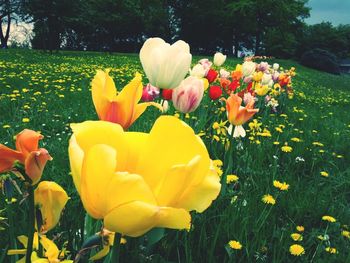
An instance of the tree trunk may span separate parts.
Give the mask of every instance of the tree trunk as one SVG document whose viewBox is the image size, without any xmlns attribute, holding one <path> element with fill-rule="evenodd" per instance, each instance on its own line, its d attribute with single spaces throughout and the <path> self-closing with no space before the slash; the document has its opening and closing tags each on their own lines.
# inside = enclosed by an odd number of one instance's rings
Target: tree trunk
<svg viewBox="0 0 350 263">
<path fill-rule="evenodd" d="M 3 48 L 8 48 L 8 44 L 7 44 L 9 37 L 11 22 L 11 17 L 9 13 L 7 16 L 7 26 L 6 30 L 5 35 L 3 34 L 2 27 L 2 19 L 0 19 L 0 47 Z"/>
</svg>

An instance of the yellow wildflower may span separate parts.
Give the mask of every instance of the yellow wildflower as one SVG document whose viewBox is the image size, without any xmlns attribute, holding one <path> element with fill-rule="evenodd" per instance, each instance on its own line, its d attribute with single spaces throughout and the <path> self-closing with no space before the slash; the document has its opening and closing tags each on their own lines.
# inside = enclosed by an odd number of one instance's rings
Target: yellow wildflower
<svg viewBox="0 0 350 263">
<path fill-rule="evenodd" d="M 302 226 L 297 226 L 296 229 L 297 231 L 302 232 L 304 231 L 304 227 Z"/>
<path fill-rule="evenodd" d="M 236 182 L 240 179 L 239 178 L 237 175 L 231 174 L 229 176 L 228 174 L 226 180 L 227 184 L 228 184 Z"/>
<path fill-rule="evenodd" d="M 281 149 L 282 151 L 287 153 L 292 152 L 293 148 L 290 146 L 288 146 L 287 142 L 285 145 L 281 147 Z"/>
<path fill-rule="evenodd" d="M 240 242 L 235 240 L 230 240 L 232 241 L 228 241 L 230 242 L 228 243 L 231 248 L 237 250 L 239 250 L 243 247 L 242 246 Z"/>
<path fill-rule="evenodd" d="M 350 232 L 346 230 L 343 230 L 341 233 L 341 235 L 349 239 L 350 239 Z"/>
<path fill-rule="evenodd" d="M 302 241 L 303 239 L 302 235 L 298 233 L 293 233 L 292 232 L 291 237 L 294 241 Z"/>
<path fill-rule="evenodd" d="M 289 189 L 289 184 L 288 184 L 285 182 L 282 183 L 276 180 L 274 180 L 273 183 L 274 187 L 275 187 L 282 191 L 285 191 Z"/>
<path fill-rule="evenodd" d="M 291 245 L 289 249 L 290 253 L 294 256 L 300 256 L 304 254 L 305 254 L 305 250 L 304 250 L 303 246 L 296 244 L 292 244 L 294 245 Z"/>
<path fill-rule="evenodd" d="M 262 199 L 263 202 L 267 204 L 275 205 L 276 201 L 273 196 L 272 196 L 269 194 L 265 195 L 264 195 Z"/>
<path fill-rule="evenodd" d="M 334 217 L 327 215 L 326 215 L 322 217 L 322 220 L 327 221 L 332 223 L 336 222 L 336 219 Z"/>
<path fill-rule="evenodd" d="M 324 171 L 322 171 L 320 172 L 321 176 L 326 177 L 330 176 L 329 175 L 328 172 Z"/>
<path fill-rule="evenodd" d="M 326 246 L 325 251 L 331 254 L 336 254 L 337 253 L 337 249 L 335 249 L 337 248 L 327 247 Z"/>
</svg>

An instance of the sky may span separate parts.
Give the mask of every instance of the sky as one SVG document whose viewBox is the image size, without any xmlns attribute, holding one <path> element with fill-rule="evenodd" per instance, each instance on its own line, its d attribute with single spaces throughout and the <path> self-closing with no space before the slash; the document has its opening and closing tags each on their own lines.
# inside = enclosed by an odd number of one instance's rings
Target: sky
<svg viewBox="0 0 350 263">
<path fill-rule="evenodd" d="M 320 23 L 323 21 L 327 22 L 331 22 L 335 26 L 342 24 L 350 24 L 350 0 L 309 0 L 308 6 L 312 8 L 310 12 L 310 17 L 304 21 L 310 25 Z"/>
</svg>

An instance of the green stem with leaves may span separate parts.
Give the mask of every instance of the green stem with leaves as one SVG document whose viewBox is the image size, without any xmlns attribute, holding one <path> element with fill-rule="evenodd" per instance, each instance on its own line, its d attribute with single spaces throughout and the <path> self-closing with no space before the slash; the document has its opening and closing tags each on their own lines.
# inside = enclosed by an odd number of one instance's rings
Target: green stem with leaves
<svg viewBox="0 0 350 263">
<path fill-rule="evenodd" d="M 29 185 L 28 188 L 28 192 L 29 196 L 28 197 L 29 207 L 29 211 L 28 230 L 28 241 L 26 255 L 26 263 L 30 263 L 31 261 L 31 257 L 33 246 L 33 240 L 35 229 L 35 214 L 34 195 L 34 190 L 32 185 Z"/>
</svg>

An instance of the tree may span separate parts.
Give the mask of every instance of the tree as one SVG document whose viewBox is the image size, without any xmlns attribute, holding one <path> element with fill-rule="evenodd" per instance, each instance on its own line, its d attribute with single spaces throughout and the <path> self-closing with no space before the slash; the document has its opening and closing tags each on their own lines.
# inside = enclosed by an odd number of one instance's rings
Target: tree
<svg viewBox="0 0 350 263">
<path fill-rule="evenodd" d="M 23 2 L 19 0 L 0 0 L 0 48 L 7 48 L 8 46 L 8 41 L 10 34 L 11 22 L 20 14 Z M 3 26 L 5 31 L 4 33 L 3 31 Z"/>
</svg>

